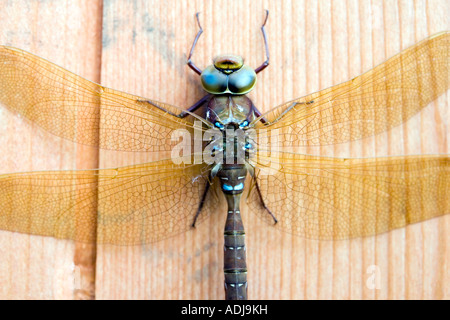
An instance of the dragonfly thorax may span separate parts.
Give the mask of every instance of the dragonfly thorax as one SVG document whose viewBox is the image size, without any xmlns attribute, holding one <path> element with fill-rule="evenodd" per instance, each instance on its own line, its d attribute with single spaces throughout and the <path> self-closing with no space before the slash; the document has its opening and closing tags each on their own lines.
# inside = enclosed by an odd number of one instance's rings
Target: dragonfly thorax
<svg viewBox="0 0 450 320">
<path fill-rule="evenodd" d="M 251 91 L 256 83 L 256 74 L 254 70 L 243 63 L 243 57 L 232 55 L 222 55 L 213 60 L 214 64 L 207 67 L 201 74 L 201 80 L 204 90 L 212 94 L 225 94 L 242 95 Z"/>
<path fill-rule="evenodd" d="M 252 155 L 254 150 L 254 136 L 251 134 L 254 133 L 252 122 L 256 117 L 255 110 L 250 99 L 244 95 L 239 96 L 229 95 L 219 95 L 213 97 L 208 104 L 206 114 L 206 119 L 214 125 L 214 127 L 218 131 L 208 146 L 208 151 L 211 151 L 211 157 L 226 165 L 244 165 Z M 215 171 L 222 167 L 218 166 Z"/>
<path fill-rule="evenodd" d="M 228 95 L 219 95 L 213 97 L 208 104 L 206 114 L 206 119 L 210 122 L 217 128 L 224 131 L 228 126 L 231 130 L 232 126 L 236 129 L 246 129 L 255 118 L 254 109 L 251 100 L 244 95 L 240 96 Z"/>
</svg>

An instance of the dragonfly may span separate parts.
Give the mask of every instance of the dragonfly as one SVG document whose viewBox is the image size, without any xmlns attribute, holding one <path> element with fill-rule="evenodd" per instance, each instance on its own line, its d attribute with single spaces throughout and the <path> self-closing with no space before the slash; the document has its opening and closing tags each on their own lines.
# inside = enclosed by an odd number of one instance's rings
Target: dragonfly
<svg viewBox="0 0 450 320">
<path fill-rule="evenodd" d="M 370 158 L 341 158 L 318 156 L 297 152 L 302 148 L 336 145 L 377 135 L 404 123 L 449 89 L 450 32 L 441 32 L 422 41 L 367 72 L 349 81 L 282 104 L 265 113 L 260 112 L 247 95 L 254 87 L 257 75 L 269 66 L 269 48 L 265 31 L 268 12 L 261 29 L 265 46 L 266 59 L 256 70 L 244 64 L 242 56 L 222 55 L 215 58 L 212 65 L 202 70 L 193 61 L 194 49 L 203 31 L 197 14 L 198 31 L 189 53 L 187 64 L 199 76 L 206 95 L 187 109 L 111 89 L 89 81 L 37 56 L 16 48 L 0 46 L 0 104 L 56 136 L 81 144 L 108 150 L 164 154 L 155 161 L 115 168 L 0 174 L 0 230 L 66 239 L 84 243 L 120 245 L 144 245 L 193 229 L 218 209 L 219 195 L 225 197 L 228 207 L 224 233 L 224 278 L 225 298 L 232 300 L 247 299 L 247 274 L 245 232 L 240 212 L 245 183 L 251 185 L 246 200 L 247 208 L 277 229 L 310 239 L 331 240 L 372 236 L 449 213 L 450 159 L 448 155 L 425 155 Z M 188 142 L 172 139 L 181 132 Z"/>
</svg>

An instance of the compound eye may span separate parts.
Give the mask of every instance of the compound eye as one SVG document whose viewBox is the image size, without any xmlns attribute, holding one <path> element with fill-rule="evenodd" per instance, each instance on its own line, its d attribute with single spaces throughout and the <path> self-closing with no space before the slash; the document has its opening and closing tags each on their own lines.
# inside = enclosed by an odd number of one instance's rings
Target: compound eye
<svg viewBox="0 0 450 320">
<path fill-rule="evenodd" d="M 208 92 L 214 94 L 221 94 L 227 91 L 227 75 L 218 70 L 213 66 L 209 66 L 202 72 L 201 76 L 201 80 L 203 88 Z"/>
<path fill-rule="evenodd" d="M 214 123 L 215 128 L 216 126 L 217 128 L 222 130 L 223 128 L 224 130 L 224 125 L 221 123 L 217 121 Z"/>
<path fill-rule="evenodd" d="M 234 94 L 245 94 L 252 90 L 252 89 L 256 83 L 256 74 L 254 70 L 248 66 L 244 65 L 241 69 L 229 75 L 228 84 L 228 89 Z"/>
</svg>

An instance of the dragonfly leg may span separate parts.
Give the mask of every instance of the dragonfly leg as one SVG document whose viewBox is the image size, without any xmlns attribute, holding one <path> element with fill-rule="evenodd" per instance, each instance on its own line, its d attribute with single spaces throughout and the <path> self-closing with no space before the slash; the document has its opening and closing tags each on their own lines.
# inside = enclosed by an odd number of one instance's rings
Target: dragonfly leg
<svg viewBox="0 0 450 320">
<path fill-rule="evenodd" d="M 187 116 L 191 113 L 194 112 L 207 102 L 208 102 L 211 96 L 210 94 L 207 94 L 199 100 L 193 105 L 185 111 L 184 111 L 179 114 L 175 114 L 172 112 L 164 108 L 149 100 L 138 100 L 138 102 L 147 103 L 175 117 L 181 118 L 185 118 Z"/>
<path fill-rule="evenodd" d="M 199 29 L 199 30 L 195 38 L 188 57 L 187 63 L 190 68 L 195 72 L 201 76 L 202 70 L 195 65 L 192 61 L 191 58 L 193 54 L 195 47 L 200 36 L 203 32 L 203 30 L 200 24 L 199 17 L 199 12 L 196 13 L 196 18 Z"/>
<path fill-rule="evenodd" d="M 257 107 L 253 105 L 253 102 L 252 105 L 253 111 L 256 117 L 260 117 L 262 114 L 261 111 L 260 111 L 256 108 Z M 260 121 L 264 124 L 268 123 L 268 121 L 263 117 L 261 117 L 262 118 L 258 121 Z"/>
<path fill-rule="evenodd" d="M 193 113 L 194 112 L 207 102 L 210 100 L 211 96 L 210 94 L 207 94 L 199 100 L 186 111 L 184 111 L 176 117 L 183 118 L 189 115 L 189 113 Z"/>
<path fill-rule="evenodd" d="M 255 73 L 258 73 L 265 69 L 269 64 L 269 52 L 267 38 L 265 30 L 265 25 L 268 19 L 269 12 L 270 11 L 266 10 L 266 17 L 264 22 L 262 26 L 261 25 L 261 30 L 263 35 L 264 43 L 265 47 L 266 59 L 259 67 L 255 69 Z"/>
<path fill-rule="evenodd" d="M 258 183 L 256 179 L 257 178 L 254 178 L 256 189 L 260 199 L 261 203 L 263 207 L 270 215 L 274 221 L 274 223 L 275 225 L 278 221 L 274 215 L 266 205 L 263 199 Z"/>
<path fill-rule="evenodd" d="M 208 182 L 207 181 L 204 192 L 197 211 L 193 221 L 192 226 L 193 227 L 195 228 L 195 225 L 198 218 L 204 205 L 205 200 L 210 187 L 210 183 Z"/>
<path fill-rule="evenodd" d="M 262 122 L 265 123 L 268 125 L 271 125 L 279 121 L 280 120 L 290 111 L 297 105 L 301 104 L 308 105 L 314 103 L 314 102 L 312 99 L 311 101 L 305 102 L 294 102 L 285 110 L 280 114 L 277 118 L 270 122 Z"/>
</svg>

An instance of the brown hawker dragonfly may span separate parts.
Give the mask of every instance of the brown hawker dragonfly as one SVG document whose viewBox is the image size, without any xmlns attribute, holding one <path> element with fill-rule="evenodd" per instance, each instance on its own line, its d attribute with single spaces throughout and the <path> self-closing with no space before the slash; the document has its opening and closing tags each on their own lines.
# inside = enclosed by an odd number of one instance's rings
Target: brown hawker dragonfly
<svg viewBox="0 0 450 320">
<path fill-rule="evenodd" d="M 0 175 L 0 229 L 90 243 L 121 245 L 139 245 L 160 240 L 191 229 L 215 211 L 218 200 L 213 190 L 217 185 L 227 200 L 228 208 L 225 230 L 225 286 L 227 299 L 246 299 L 247 293 L 244 230 L 240 215 L 240 202 L 245 180 L 249 177 L 251 186 L 247 201 L 248 208 L 281 230 L 312 239 L 344 239 L 374 235 L 449 213 L 450 159 L 448 155 L 405 156 L 359 159 L 315 156 L 295 152 L 301 148 L 333 145 L 365 138 L 384 132 L 408 120 L 449 88 L 449 58 L 450 32 L 441 33 L 424 40 L 363 75 L 341 84 L 278 106 L 262 115 L 246 95 L 253 87 L 258 73 L 268 66 L 269 54 L 263 25 L 262 30 L 266 47 L 267 60 L 255 70 L 243 64 L 242 58 L 230 55 L 218 56 L 212 65 L 201 71 L 191 60 L 195 45 L 202 32 L 201 26 L 190 53 L 188 64 L 199 75 L 207 95 L 187 110 L 106 88 L 84 79 L 32 54 L 10 47 L 0 46 L 0 103 L 55 135 L 82 144 L 109 150 L 140 152 L 167 152 L 168 158 L 148 163 L 118 168 L 91 170 L 31 172 Z M 206 156 L 231 155 L 231 162 L 184 161 L 170 156 L 177 144 L 172 138 L 180 129 L 191 135 L 193 142 L 206 140 Z M 229 130 L 255 133 L 243 142 L 235 138 L 205 139 L 205 134 L 212 129 L 222 134 Z M 183 159 L 190 160 L 199 155 L 194 151 Z M 93 210 L 98 213 L 95 217 L 82 214 Z"/>
</svg>

